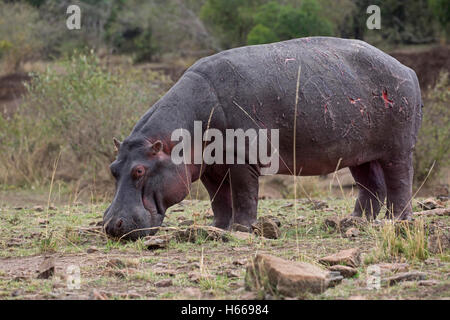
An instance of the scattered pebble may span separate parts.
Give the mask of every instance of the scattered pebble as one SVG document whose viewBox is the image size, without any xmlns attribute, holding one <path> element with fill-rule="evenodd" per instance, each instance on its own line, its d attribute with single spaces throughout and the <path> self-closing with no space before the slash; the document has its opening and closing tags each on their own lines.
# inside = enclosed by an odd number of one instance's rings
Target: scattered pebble
<svg viewBox="0 0 450 320">
<path fill-rule="evenodd" d="M 426 273 L 422 272 L 406 272 L 402 273 L 399 273 L 393 276 L 387 278 L 382 281 L 385 287 L 386 286 L 391 286 L 404 281 L 413 281 L 424 280 L 426 277 Z"/>
<path fill-rule="evenodd" d="M 55 272 L 55 259 L 52 257 L 45 257 L 39 268 L 37 278 L 40 279 L 47 279 L 52 278 Z"/>
<path fill-rule="evenodd" d="M 37 205 L 32 208 L 32 209 L 37 212 L 42 212 L 44 211 L 44 207 L 39 205 Z"/>
<path fill-rule="evenodd" d="M 173 285 L 173 283 L 171 279 L 163 279 L 165 280 L 161 280 L 155 283 L 155 286 L 158 287 L 168 287 Z"/>
<path fill-rule="evenodd" d="M 278 239 L 281 234 L 281 232 L 276 223 L 270 219 L 268 218 L 262 217 L 258 219 L 258 222 L 254 223 L 252 226 L 254 232 L 259 235 L 269 239 Z"/>
<path fill-rule="evenodd" d="M 334 265 L 327 268 L 331 271 L 336 271 L 340 273 L 344 278 L 350 278 L 357 274 L 357 269 L 350 267 L 342 265 Z"/>
<path fill-rule="evenodd" d="M 355 228 L 351 227 L 353 228 L 349 228 L 345 233 L 345 237 L 348 238 L 356 238 L 360 233 L 359 229 Z"/>
<path fill-rule="evenodd" d="M 353 248 L 349 249 L 340 251 L 337 253 L 330 255 L 320 259 L 319 262 L 326 265 L 344 265 L 356 268 L 360 265 L 361 260 L 360 259 L 360 250 L 357 248 Z"/>
<path fill-rule="evenodd" d="M 90 247 L 85 251 L 89 254 L 94 253 L 99 251 L 97 247 L 93 246 L 91 247 Z"/>
</svg>

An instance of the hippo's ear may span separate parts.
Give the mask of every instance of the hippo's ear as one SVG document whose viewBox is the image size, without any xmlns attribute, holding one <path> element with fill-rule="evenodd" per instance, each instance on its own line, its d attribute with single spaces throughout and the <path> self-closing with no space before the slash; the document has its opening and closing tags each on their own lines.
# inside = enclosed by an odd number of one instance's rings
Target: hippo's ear
<svg viewBox="0 0 450 320">
<path fill-rule="evenodd" d="M 115 148 L 115 151 L 118 152 L 120 150 L 121 142 L 117 139 L 114 137 L 113 140 Z"/>
<path fill-rule="evenodd" d="M 158 153 L 163 150 L 163 143 L 159 140 L 158 140 L 152 144 L 151 149 L 152 147 L 152 152 L 154 155 Z"/>
</svg>

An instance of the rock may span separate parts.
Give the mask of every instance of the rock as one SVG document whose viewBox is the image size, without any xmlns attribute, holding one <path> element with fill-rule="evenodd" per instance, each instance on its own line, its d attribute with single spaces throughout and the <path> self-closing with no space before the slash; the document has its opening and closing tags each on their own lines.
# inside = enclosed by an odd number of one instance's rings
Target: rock
<svg viewBox="0 0 450 320">
<path fill-rule="evenodd" d="M 339 217 L 335 216 L 330 216 L 325 219 L 323 225 L 325 229 L 333 229 L 331 230 L 339 229 L 339 225 L 340 221 Z"/>
<path fill-rule="evenodd" d="M 155 286 L 158 287 L 168 287 L 173 285 L 173 283 L 171 279 L 163 279 L 165 280 L 161 280 L 155 283 Z"/>
<path fill-rule="evenodd" d="M 247 261 L 246 259 L 237 259 L 239 260 L 235 260 L 231 263 L 234 265 L 239 266 L 244 265 L 248 262 Z"/>
<path fill-rule="evenodd" d="M 93 253 L 98 252 L 98 248 L 94 246 L 90 247 L 85 251 L 89 254 Z"/>
<path fill-rule="evenodd" d="M 388 273 L 407 272 L 409 269 L 409 264 L 405 263 L 382 263 L 378 264 L 372 265 L 379 268 L 381 273 L 384 274 Z"/>
<path fill-rule="evenodd" d="M 14 207 L 14 210 L 22 210 L 25 208 L 21 206 L 16 206 L 18 207 Z"/>
<path fill-rule="evenodd" d="M 109 260 L 106 265 L 108 267 L 120 269 L 122 269 L 126 267 L 126 263 L 125 262 L 121 260 L 116 258 L 113 258 Z"/>
<path fill-rule="evenodd" d="M 353 248 L 351 249 L 343 250 L 336 253 L 332 255 L 327 256 L 319 260 L 320 263 L 327 265 L 337 265 L 339 264 L 348 266 L 356 268 L 360 265 L 360 250 L 357 248 Z"/>
<path fill-rule="evenodd" d="M 272 215 L 268 215 L 261 218 L 266 219 L 268 219 L 274 222 L 277 226 L 277 227 L 281 227 L 281 221 L 276 217 Z"/>
<path fill-rule="evenodd" d="M 194 220 L 184 220 L 180 222 L 179 225 L 180 226 L 190 226 L 194 224 L 195 223 Z"/>
<path fill-rule="evenodd" d="M 174 237 L 179 241 L 188 242 L 196 242 L 197 239 L 203 239 L 209 241 L 222 241 L 226 242 L 229 241 L 229 234 L 225 231 L 221 229 L 215 227 L 209 226 L 191 226 L 184 230 L 180 230 L 174 233 Z"/>
<path fill-rule="evenodd" d="M 161 235 L 159 236 L 149 236 L 145 238 L 144 244 L 149 250 L 160 249 L 166 248 L 171 239 L 171 235 Z"/>
<path fill-rule="evenodd" d="M 125 262 L 120 259 L 114 258 L 108 260 L 106 266 L 108 267 L 121 269 L 126 267 L 126 266 Z"/>
<path fill-rule="evenodd" d="M 32 209 L 37 212 L 42 212 L 44 211 L 44 207 L 39 205 L 37 205 L 32 208 Z"/>
<path fill-rule="evenodd" d="M 177 271 L 172 269 L 154 269 L 152 270 L 154 274 L 164 276 L 172 276 L 172 277 L 176 275 L 177 273 Z"/>
<path fill-rule="evenodd" d="M 330 283 L 329 272 L 309 263 L 292 261 L 287 260 L 270 255 L 264 254 L 258 254 L 252 260 L 247 267 L 245 280 L 247 288 L 259 289 L 264 288 L 269 292 L 272 292 L 273 288 L 280 294 L 291 297 L 299 296 L 307 292 L 316 293 L 320 293 L 326 290 Z"/>
<path fill-rule="evenodd" d="M 343 276 L 339 273 L 341 272 L 335 271 L 330 271 L 327 275 L 327 279 L 329 282 L 328 286 L 331 287 L 333 287 L 342 282 L 343 278 Z"/>
<path fill-rule="evenodd" d="M 234 223 L 231 226 L 231 230 L 234 231 L 243 232 L 247 232 L 247 233 L 251 232 L 251 228 L 248 227 L 240 224 Z"/>
<path fill-rule="evenodd" d="M 435 286 L 439 284 L 439 281 L 433 280 L 422 280 L 418 282 L 418 285 L 421 286 Z"/>
<path fill-rule="evenodd" d="M 288 203 L 283 205 L 282 205 L 278 208 L 280 209 L 293 207 L 295 205 L 292 203 Z"/>
<path fill-rule="evenodd" d="M 202 279 L 212 279 L 212 276 L 208 274 L 203 274 L 199 272 L 190 272 L 188 275 L 189 280 L 193 282 L 197 283 Z"/>
<path fill-rule="evenodd" d="M 387 278 L 382 281 L 383 285 L 386 286 L 391 286 L 403 281 L 411 281 L 424 280 L 426 277 L 426 273 L 422 272 L 406 272 L 402 273 L 399 273 L 393 276 Z"/>
<path fill-rule="evenodd" d="M 341 232 L 345 232 L 350 228 L 361 228 L 365 227 L 368 223 L 368 222 L 365 218 L 352 216 L 347 216 L 340 220 L 339 224 L 339 228 Z"/>
<path fill-rule="evenodd" d="M 329 269 L 327 270 L 339 272 L 344 278 L 350 278 L 357 274 L 357 269 L 350 267 L 342 265 L 334 265 L 327 268 Z"/>
<path fill-rule="evenodd" d="M 113 268 L 110 268 L 105 270 L 106 274 L 110 276 L 116 277 L 121 279 L 125 279 L 129 273 L 125 271 L 125 270 Z"/>
<path fill-rule="evenodd" d="M 281 234 L 281 232 L 276 223 L 270 219 L 262 217 L 258 219 L 258 222 L 254 223 L 252 226 L 254 232 L 259 235 L 269 239 L 278 239 Z"/>
<path fill-rule="evenodd" d="M 52 277 L 54 275 L 55 271 L 55 259 L 52 257 L 45 257 L 39 268 L 37 278 L 40 279 L 48 279 Z"/>
<path fill-rule="evenodd" d="M 328 208 L 328 204 L 324 201 L 318 200 L 313 200 L 309 202 L 310 205 L 313 210 L 319 210 L 324 208 Z"/>
<path fill-rule="evenodd" d="M 119 297 L 125 299 L 142 299 L 143 297 L 143 296 L 139 294 L 134 291 L 131 291 L 127 292 L 119 294 Z"/>
<path fill-rule="evenodd" d="M 439 209 L 428 210 L 416 212 L 413 213 L 414 216 L 421 216 L 425 215 L 428 216 L 432 215 L 443 216 L 450 216 L 450 206 L 449 208 L 445 208 Z"/>
<path fill-rule="evenodd" d="M 430 210 L 438 208 L 442 208 L 442 205 L 438 204 L 433 198 L 429 198 L 422 201 L 418 201 L 420 207 L 424 210 Z"/>
<path fill-rule="evenodd" d="M 349 228 L 345 233 L 344 236 L 347 238 L 353 238 L 357 237 L 360 233 L 359 229 L 355 228 L 351 227 L 353 228 Z"/>
<path fill-rule="evenodd" d="M 50 222 L 46 219 L 39 219 L 37 220 L 39 225 L 45 225 L 49 223 Z"/>
<path fill-rule="evenodd" d="M 238 271 L 232 270 L 227 270 L 222 274 L 229 278 L 238 278 L 240 277 L 240 273 Z"/>
</svg>

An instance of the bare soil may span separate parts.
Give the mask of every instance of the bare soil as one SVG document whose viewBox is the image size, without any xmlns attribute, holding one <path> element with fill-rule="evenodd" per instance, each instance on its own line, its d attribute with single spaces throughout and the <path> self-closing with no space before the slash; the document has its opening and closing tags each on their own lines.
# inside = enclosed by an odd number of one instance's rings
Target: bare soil
<svg viewBox="0 0 450 320">
<path fill-rule="evenodd" d="M 47 210 L 46 206 L 34 207 L 23 203 L 21 208 L 4 205 L 0 207 L 0 299 L 237 299 L 284 298 L 264 292 L 246 291 L 245 284 L 246 263 L 258 252 L 268 253 L 288 260 L 303 261 L 319 265 L 318 259 L 344 249 L 359 247 L 363 254 L 362 264 L 358 266 L 356 275 L 318 295 L 306 294 L 298 299 L 450 299 L 450 253 L 448 248 L 436 253 L 428 253 L 425 259 L 412 259 L 403 254 L 375 259 L 374 252 L 379 249 L 380 232 L 373 223 L 360 227 L 358 236 L 350 238 L 336 230 L 325 227 L 325 219 L 332 217 L 344 217 L 352 210 L 354 198 L 350 197 L 341 200 L 330 197 L 319 200 L 298 199 L 295 206 L 293 200 L 261 200 L 258 215 L 277 218 L 281 223 L 281 235 L 277 240 L 254 236 L 243 239 L 232 233 L 228 242 L 197 239 L 194 243 L 171 240 L 165 248 L 148 250 L 143 240 L 132 242 L 122 242 L 105 237 L 99 225 L 103 212 L 108 204 L 58 205 Z M 411 271 L 425 272 L 427 282 L 405 281 L 377 290 L 369 290 L 367 286 L 367 267 L 378 262 L 396 262 L 407 263 Z M 160 231 L 159 235 L 183 228 L 182 222 L 191 219 L 197 225 L 207 225 L 211 223 L 211 211 L 209 201 L 186 200 L 170 209 L 164 223 L 168 231 Z M 439 232 L 450 233 L 449 216 L 423 216 L 427 225 L 439 228 Z M 55 258 L 55 275 L 47 279 L 37 279 L 39 267 L 48 256 Z M 79 289 L 71 289 L 67 283 L 69 266 L 80 267 L 81 285 Z M 414 209 L 419 210 L 416 200 Z"/>
</svg>

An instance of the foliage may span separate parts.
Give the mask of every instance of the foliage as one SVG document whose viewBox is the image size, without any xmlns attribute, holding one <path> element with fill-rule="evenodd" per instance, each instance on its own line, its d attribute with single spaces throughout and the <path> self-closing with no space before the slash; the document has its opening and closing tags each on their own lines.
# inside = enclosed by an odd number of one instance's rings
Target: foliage
<svg viewBox="0 0 450 320">
<path fill-rule="evenodd" d="M 114 73 L 103 70 L 94 54 L 87 55 L 75 55 L 43 73 L 35 76 L 28 88 L 29 93 L 12 119 L 6 120 L 0 117 L 0 153 L 3 160 L 0 164 L 0 174 L 4 183 L 26 184 L 31 185 L 50 180 L 55 161 L 61 153 L 62 166 L 58 167 L 57 178 L 68 180 L 89 179 L 94 178 L 98 180 L 110 179 L 106 164 L 113 158 L 112 136 L 122 137 L 127 136 L 138 119 L 159 96 L 163 90 L 158 85 L 148 86 L 158 80 L 158 74 L 148 71 L 144 73 L 137 70 L 127 71 L 120 69 Z"/>
<path fill-rule="evenodd" d="M 245 45 L 247 41 L 247 36 L 253 25 L 253 13 L 256 8 L 268 1 L 265 0 L 207 0 L 203 7 L 201 8 L 200 17 L 209 26 L 224 48 L 228 48 Z"/>
<path fill-rule="evenodd" d="M 18 70 L 22 63 L 38 55 L 44 46 L 44 41 L 40 34 L 46 32 L 47 28 L 44 22 L 39 19 L 38 11 L 29 5 L 22 3 L 0 3 L 0 56 L 2 59 L 2 65 L 0 69 L 7 72 L 12 72 Z"/>
<path fill-rule="evenodd" d="M 430 173 L 430 177 L 437 177 L 442 169 L 450 166 L 450 113 L 449 109 L 450 97 L 450 93 L 449 89 L 450 83 L 449 74 L 445 72 L 441 74 L 440 78 L 436 85 L 424 96 L 424 104 L 422 125 L 419 133 L 414 155 L 415 179 L 417 183 L 421 183 L 427 175 L 434 161 L 436 162 L 432 172 Z"/>
<path fill-rule="evenodd" d="M 434 15 L 439 23 L 441 28 L 442 28 L 442 33 L 447 37 L 450 31 L 449 29 L 450 27 L 450 1 L 446 0 L 428 0 L 428 3 Z"/>
<path fill-rule="evenodd" d="M 315 0 L 304 0 L 299 8 L 294 8 L 288 5 L 281 5 L 276 2 L 270 2 L 260 7 L 254 17 L 254 21 L 256 25 L 249 33 L 247 39 L 248 44 L 254 44 L 267 43 L 301 37 L 320 35 L 332 35 L 332 27 L 329 21 L 319 16 L 320 6 Z"/>
</svg>

